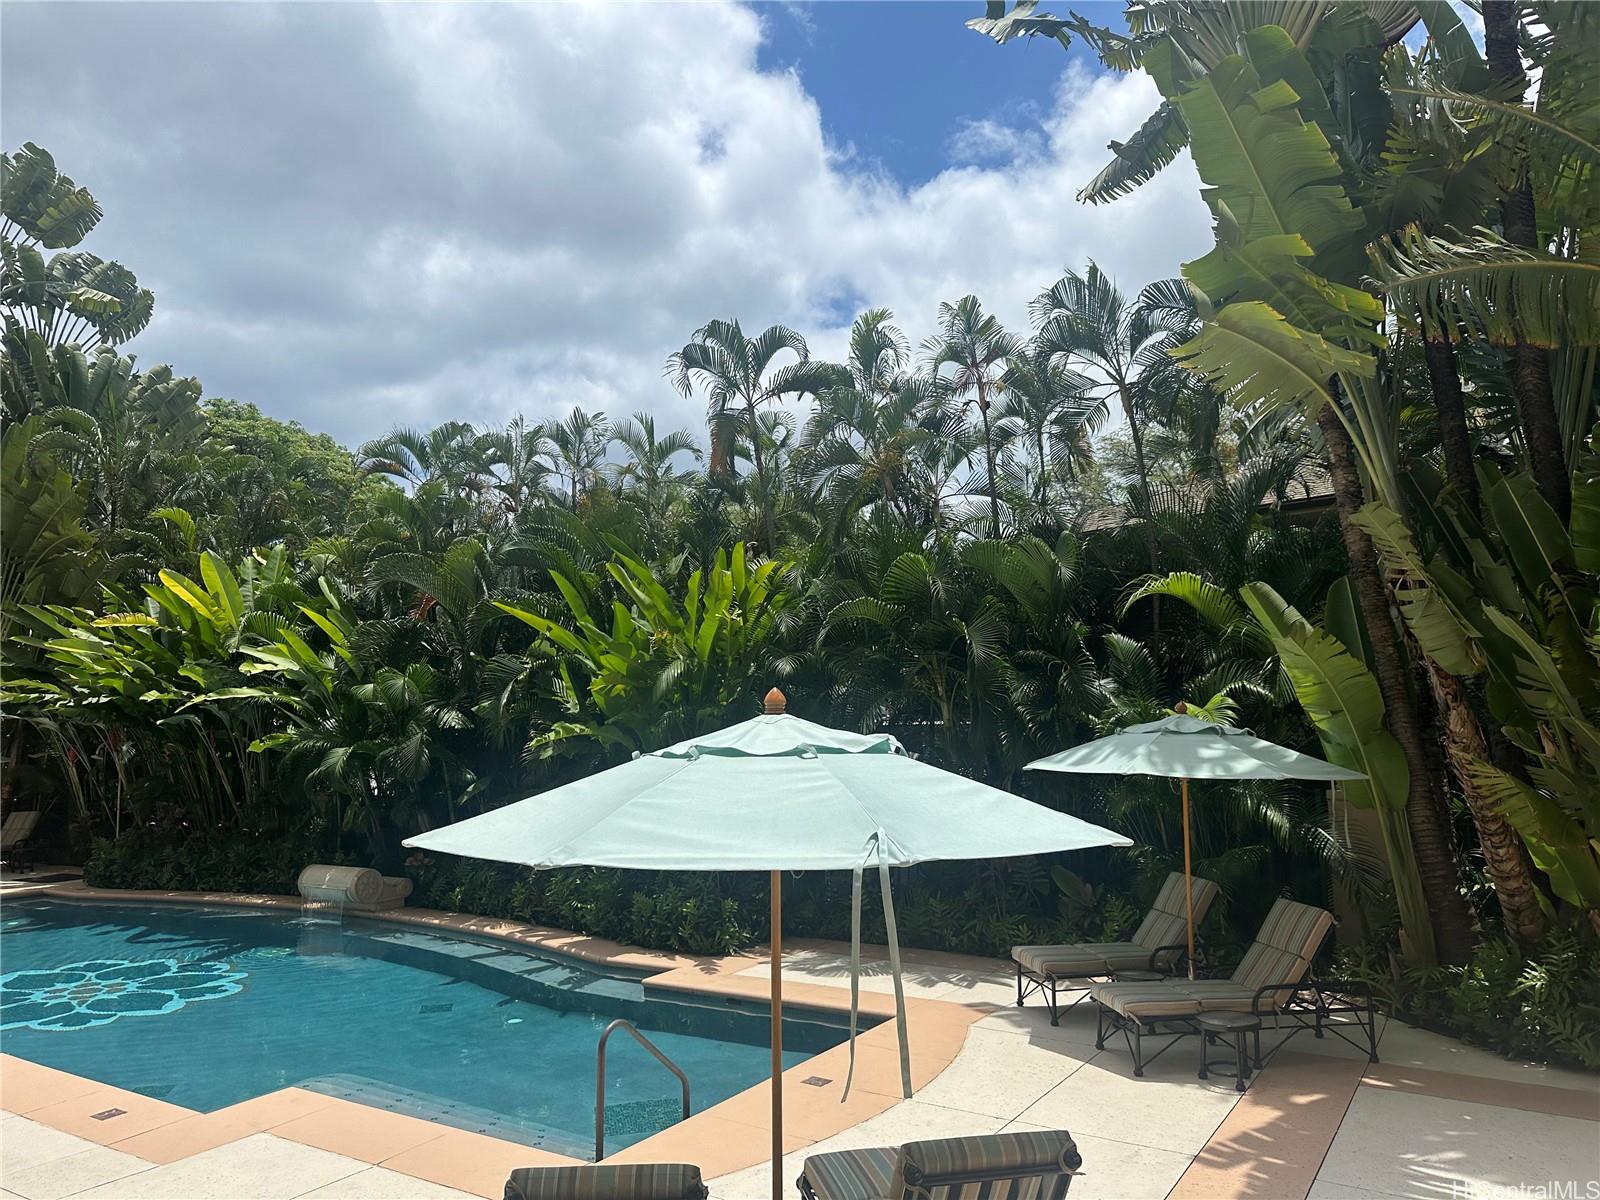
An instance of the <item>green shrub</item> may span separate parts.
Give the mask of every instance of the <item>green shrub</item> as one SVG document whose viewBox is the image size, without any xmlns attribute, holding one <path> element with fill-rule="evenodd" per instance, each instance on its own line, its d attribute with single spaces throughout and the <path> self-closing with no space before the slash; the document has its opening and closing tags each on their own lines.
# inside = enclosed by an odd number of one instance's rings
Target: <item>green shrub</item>
<svg viewBox="0 0 1600 1200">
<path fill-rule="evenodd" d="M 765 873 L 634 872 L 602 868 L 571 868 L 542 871 L 472 860 L 418 856 L 407 866 L 416 886 L 410 902 L 419 906 L 545 924 L 658 950 L 697 954 L 729 954 L 770 937 L 769 881 Z M 894 894 L 899 938 L 905 947 L 1004 957 L 1012 945 L 1029 942 L 1114 939 L 1132 932 L 1144 912 L 1143 905 L 1074 880 L 1070 893 L 1037 862 L 1023 860 L 974 874 L 970 864 L 934 864 L 894 872 Z M 844 872 L 809 872 L 785 877 L 785 928 L 787 935 L 844 940 L 850 937 L 850 876 Z M 875 873 L 869 872 L 864 892 L 862 934 L 865 942 L 883 944 L 887 933 Z"/>
<path fill-rule="evenodd" d="M 114 840 L 96 839 L 84 872 L 84 881 L 93 887 L 173 891 L 195 891 L 294 895 L 299 871 L 308 863 L 340 861 L 315 832 L 305 831 L 276 836 L 189 828 L 165 829 L 151 826 L 131 829 Z"/>
<path fill-rule="evenodd" d="M 1468 965 L 1393 971 L 1386 955 L 1365 947 L 1344 952 L 1343 971 L 1369 983 L 1379 997 L 1399 1018 L 1453 1035 L 1505 1055 L 1576 1064 L 1589 1069 L 1600 1069 L 1600 942 L 1579 928 L 1552 931 L 1538 948 L 1527 953 L 1506 937 L 1489 938 L 1480 944 Z"/>
</svg>

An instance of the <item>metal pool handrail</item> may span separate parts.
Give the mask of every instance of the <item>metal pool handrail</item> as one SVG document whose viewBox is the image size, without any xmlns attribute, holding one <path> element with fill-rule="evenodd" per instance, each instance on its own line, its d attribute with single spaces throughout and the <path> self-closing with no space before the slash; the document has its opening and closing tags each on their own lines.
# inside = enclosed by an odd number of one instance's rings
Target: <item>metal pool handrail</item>
<svg viewBox="0 0 1600 1200">
<path fill-rule="evenodd" d="M 691 1106 L 689 1081 L 683 1071 L 667 1056 L 638 1030 L 632 1022 L 619 1017 L 610 1023 L 600 1036 L 597 1047 L 595 1126 L 595 1161 L 600 1161 L 604 1155 L 606 1046 L 611 1034 L 619 1028 L 623 1028 L 677 1078 L 681 1086 L 683 1119 L 690 1115 Z"/>
</svg>

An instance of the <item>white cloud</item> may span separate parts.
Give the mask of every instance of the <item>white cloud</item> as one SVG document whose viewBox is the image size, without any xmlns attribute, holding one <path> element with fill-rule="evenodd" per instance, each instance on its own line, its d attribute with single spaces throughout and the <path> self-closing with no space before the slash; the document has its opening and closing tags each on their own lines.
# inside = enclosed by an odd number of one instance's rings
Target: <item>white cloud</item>
<svg viewBox="0 0 1600 1200">
<path fill-rule="evenodd" d="M 396 422 L 545 416 L 579 403 L 620 416 L 643 407 L 698 429 L 703 410 L 661 379 L 664 358 L 710 316 L 738 316 L 749 329 L 780 321 L 803 329 L 818 354 L 839 355 L 854 307 L 888 305 L 914 342 L 930 331 L 939 301 L 975 292 L 1011 326 L 1025 327 L 1027 301 L 1064 268 L 1095 258 L 1131 291 L 1205 249 L 1208 222 L 1186 157 L 1131 197 L 1098 209 L 1077 204 L 1075 191 L 1105 163 L 1107 139 L 1127 136 L 1157 102 L 1143 77 L 1096 76 L 1065 66 L 1054 104 L 1030 124 L 1024 113 L 951 131 L 955 165 L 912 189 L 861 165 L 825 138 L 822 115 L 794 72 L 759 69 L 760 17 L 733 5 L 539 6 L 288 6 L 265 18 L 256 6 L 23 6 L 7 27 L 4 140 L 46 144 L 70 173 L 91 184 L 111 214 L 93 247 L 128 262 L 157 290 L 159 318 L 135 345 L 141 358 L 199 374 L 209 393 L 237 396 L 355 442 Z M 157 43 L 170 69 L 143 74 L 129 98 L 122 74 L 105 68 Z"/>
</svg>

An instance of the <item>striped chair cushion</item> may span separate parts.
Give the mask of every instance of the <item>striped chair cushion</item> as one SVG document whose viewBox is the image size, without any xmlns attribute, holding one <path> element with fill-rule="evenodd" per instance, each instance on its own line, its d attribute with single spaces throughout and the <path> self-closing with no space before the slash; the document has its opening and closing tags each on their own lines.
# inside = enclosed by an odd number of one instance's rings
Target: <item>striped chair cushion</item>
<svg viewBox="0 0 1600 1200">
<path fill-rule="evenodd" d="M 1012 958 L 1026 970 L 1036 975 L 1072 978 L 1084 978 L 1107 975 L 1116 970 L 1144 969 L 1149 966 L 1150 949 L 1130 942 L 1065 945 L 1018 946 L 1012 948 Z"/>
<path fill-rule="evenodd" d="M 1089 991 L 1092 999 L 1128 1018 L 1146 1021 L 1191 1016 L 1207 1010 L 1250 1011 L 1254 991 L 1230 981 L 1171 979 L 1152 982 L 1098 985 Z"/>
<path fill-rule="evenodd" d="M 504 1200 L 703 1200 L 707 1195 L 699 1167 L 683 1164 L 601 1165 L 588 1166 L 525 1168 L 514 1170 L 505 1185 Z"/>
<path fill-rule="evenodd" d="M 1335 923 L 1333 915 L 1326 910 L 1280 898 L 1273 906 L 1251 946 L 1232 975 L 1232 981 L 1253 990 L 1273 983 L 1296 981 L 1303 979 L 1328 932 Z M 1275 1007 L 1287 1003 L 1292 993 L 1283 989 L 1272 997 Z"/>
<path fill-rule="evenodd" d="M 1083 1162 L 1073 1139 L 1066 1131 L 1031 1131 L 911 1142 L 902 1147 L 904 1178 L 908 1184 L 923 1188 L 937 1200 L 1033 1200 L 1060 1192 L 1063 1177 L 1075 1171 Z M 1028 1172 L 1018 1177 L 943 1184 L 939 1180 L 949 1176 L 1019 1171 Z"/>
<path fill-rule="evenodd" d="M 905 1189 L 899 1170 L 902 1152 L 895 1148 L 874 1148 L 830 1152 L 807 1156 L 802 1173 L 819 1200 L 861 1200 L 868 1197 L 878 1200 L 899 1200 Z"/>
<path fill-rule="evenodd" d="M 1090 989 L 1090 998 L 1097 1003 L 1126 1017 L 1141 1020 L 1193 1016 L 1201 1010 L 1197 999 L 1179 987 L 1177 979 L 1144 983 L 1115 983 L 1098 985 Z"/>
<path fill-rule="evenodd" d="M 1185 942 L 1187 928 L 1184 877 L 1182 873 L 1174 872 L 1169 874 L 1144 921 L 1133 937 L 1134 942 L 1149 949 Z M 1217 893 L 1217 883 L 1196 876 L 1192 881 L 1194 920 L 1197 928 L 1203 921 L 1210 905 Z"/>
<path fill-rule="evenodd" d="M 1175 872 L 1169 874 L 1146 917 L 1130 942 L 1019 946 L 1012 949 L 1012 957 L 1026 970 L 1036 975 L 1063 978 L 1089 978 L 1106 975 L 1118 970 L 1148 969 L 1151 951 L 1164 946 L 1181 945 L 1186 939 L 1184 875 Z M 1218 891 L 1214 881 L 1196 877 L 1193 881 L 1194 917 L 1198 927 Z"/>
</svg>

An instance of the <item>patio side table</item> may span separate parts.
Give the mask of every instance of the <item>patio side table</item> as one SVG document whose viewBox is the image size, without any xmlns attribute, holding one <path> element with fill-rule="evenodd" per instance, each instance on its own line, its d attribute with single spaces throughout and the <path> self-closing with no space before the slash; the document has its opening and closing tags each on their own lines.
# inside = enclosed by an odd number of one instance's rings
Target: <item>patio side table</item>
<svg viewBox="0 0 1600 1200">
<path fill-rule="evenodd" d="M 1235 1078 L 1237 1092 L 1244 1092 L 1252 1073 L 1252 1065 L 1261 1066 L 1260 1041 L 1261 1019 L 1249 1013 L 1225 1011 L 1201 1012 L 1192 1019 L 1201 1034 L 1202 1060 L 1198 1075 L 1200 1079 L 1207 1079 L 1209 1074 Z M 1211 1046 L 1217 1041 L 1225 1042 L 1232 1038 L 1235 1061 L 1234 1069 L 1212 1066 L 1209 1056 Z M 1253 1055 L 1246 1041 L 1247 1035 L 1253 1039 Z"/>
</svg>

